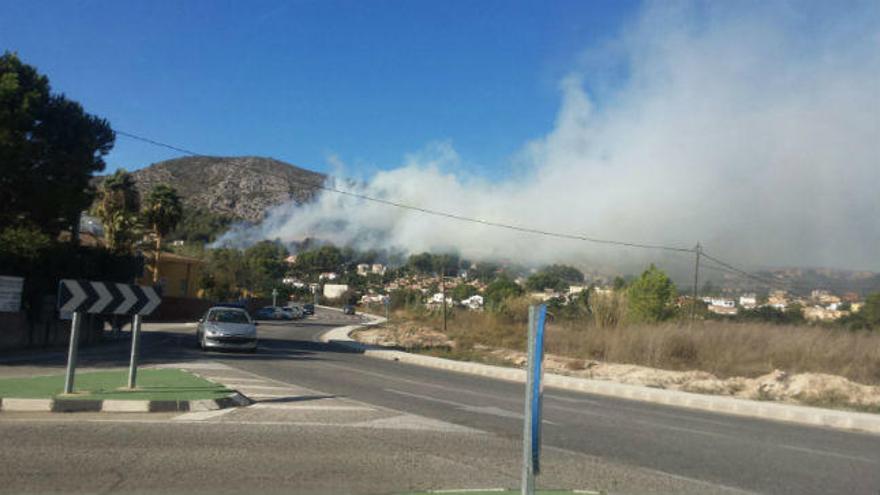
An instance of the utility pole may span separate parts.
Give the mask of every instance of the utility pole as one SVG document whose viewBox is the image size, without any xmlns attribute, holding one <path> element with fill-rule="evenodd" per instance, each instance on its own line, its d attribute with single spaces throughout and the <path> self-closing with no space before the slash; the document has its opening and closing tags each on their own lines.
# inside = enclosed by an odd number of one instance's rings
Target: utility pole
<svg viewBox="0 0 880 495">
<path fill-rule="evenodd" d="M 692 305 L 691 310 L 691 320 L 693 321 L 696 316 L 696 309 L 699 292 L 698 286 L 699 280 L 699 274 L 700 258 L 702 249 L 700 243 L 698 242 L 695 247 L 695 269 L 694 274 L 693 297 Z"/>
<path fill-rule="evenodd" d="M 443 301 L 443 332 L 446 333 L 447 329 L 447 314 L 446 301 L 445 278 L 445 266 L 444 266 L 441 273 L 441 289 Z"/>
</svg>

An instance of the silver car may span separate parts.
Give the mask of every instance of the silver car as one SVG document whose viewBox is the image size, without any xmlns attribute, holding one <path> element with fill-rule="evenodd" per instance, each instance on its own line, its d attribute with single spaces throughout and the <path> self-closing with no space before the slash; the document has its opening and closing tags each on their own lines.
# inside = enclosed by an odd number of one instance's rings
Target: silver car
<svg viewBox="0 0 880 495">
<path fill-rule="evenodd" d="M 289 319 L 300 319 L 304 317 L 303 309 L 299 306 L 295 305 L 292 305 L 282 308 L 286 315 L 289 315 Z"/>
<path fill-rule="evenodd" d="M 243 308 L 227 307 L 212 307 L 206 313 L 203 318 L 199 320 L 196 336 L 200 347 L 205 350 L 216 349 L 255 351 L 257 347 L 257 333 L 256 329 L 257 323 L 253 321 L 247 312 Z"/>
</svg>

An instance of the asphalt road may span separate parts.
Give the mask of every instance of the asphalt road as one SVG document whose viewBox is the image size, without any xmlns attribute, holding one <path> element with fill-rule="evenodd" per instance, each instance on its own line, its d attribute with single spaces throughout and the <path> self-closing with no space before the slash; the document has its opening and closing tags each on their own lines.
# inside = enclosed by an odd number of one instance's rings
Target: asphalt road
<svg viewBox="0 0 880 495">
<path fill-rule="evenodd" d="M 326 489 L 331 485 L 311 484 L 309 490 L 374 493 L 410 487 L 437 488 L 456 480 L 470 487 L 479 482 L 512 486 L 518 474 L 518 446 L 522 425 L 523 394 L 522 385 L 365 357 L 341 347 L 316 342 L 318 335 L 331 328 L 352 322 L 349 316 L 321 311 L 316 319 L 286 324 L 267 323 L 260 326 L 261 346 L 256 354 L 202 353 L 196 349 L 193 328 L 172 327 L 148 333 L 143 344 L 146 363 L 193 361 L 215 362 L 285 385 L 303 387 L 322 397 L 351 401 L 381 411 L 390 411 L 451 426 L 410 430 L 330 429 L 304 423 L 244 421 L 203 425 L 181 423 L 157 432 L 152 422 L 131 422 L 130 436 L 150 446 L 158 434 L 168 447 L 153 454 L 172 462 L 176 455 L 186 458 L 178 464 L 209 473 L 215 468 L 191 461 L 216 442 L 208 442 L 204 433 L 221 425 L 236 445 L 253 445 L 241 454 L 259 459 L 285 445 L 282 434 L 294 428 L 322 462 L 316 464 L 315 457 L 289 453 L 307 466 L 311 462 L 326 481 L 327 471 L 335 473 L 339 490 Z M 680 492 L 703 493 L 733 491 L 804 494 L 852 493 L 880 494 L 880 437 L 722 415 L 549 389 L 545 392 L 544 457 L 545 472 L 538 480 L 561 485 L 635 493 Z M 0 436 L 21 445 L 32 456 L 24 431 L 42 438 L 55 428 L 56 419 L 30 422 L 29 417 L 0 421 Z M 96 350 L 83 353 L 83 365 L 112 366 L 126 363 L 124 353 Z M 27 371 L 35 360 L 0 361 L 0 374 Z M 348 459 L 376 458 L 376 474 L 362 474 L 364 464 Z M 266 482 L 272 472 L 253 468 L 263 484 L 257 492 L 279 487 Z M 396 464 L 382 455 L 401 458 L 409 470 L 389 472 Z M 118 423 L 88 423 L 88 432 L 98 427 L 119 428 Z M 62 365 L 57 356 L 46 356 L 39 365 Z M 71 423 L 63 423 L 72 434 L 91 438 Z M 454 463 L 461 477 L 437 467 Z M 374 478 L 382 482 L 351 484 L 353 479 L 367 481 Z M 431 458 L 430 449 L 435 449 L 443 461 Z M 85 452 L 90 441 L 79 439 Z M 55 432 L 63 446 L 68 439 Z M 252 431 L 257 422 L 266 430 Z M 217 459 L 229 462 L 223 455 L 214 454 Z"/>
</svg>

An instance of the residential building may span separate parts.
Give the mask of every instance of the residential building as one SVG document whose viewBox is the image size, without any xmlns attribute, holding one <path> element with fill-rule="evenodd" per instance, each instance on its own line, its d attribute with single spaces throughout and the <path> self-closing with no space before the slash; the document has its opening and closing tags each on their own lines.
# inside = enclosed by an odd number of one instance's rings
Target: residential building
<svg viewBox="0 0 880 495">
<path fill-rule="evenodd" d="M 739 305 L 745 309 L 754 309 L 757 305 L 757 298 L 756 294 L 752 293 L 742 294 L 739 298 Z"/>
<path fill-rule="evenodd" d="M 818 305 L 804 308 L 803 313 L 804 318 L 811 321 L 832 321 L 840 318 L 848 313 L 839 310 L 826 308 Z"/>
<path fill-rule="evenodd" d="M 325 284 L 323 287 L 323 297 L 330 299 L 336 299 L 342 296 L 349 288 L 347 284 Z"/>
<path fill-rule="evenodd" d="M 583 285 L 571 285 L 568 289 L 568 296 L 572 296 L 578 294 L 579 294 L 587 290 L 587 287 Z"/>
<path fill-rule="evenodd" d="M 736 315 L 738 311 L 736 307 L 736 303 L 733 299 L 706 297 L 702 300 L 708 304 L 707 309 L 711 312 L 723 315 Z"/>
<path fill-rule="evenodd" d="M 478 310 L 482 309 L 484 304 L 484 300 L 483 296 L 479 295 L 474 295 L 470 297 L 461 301 L 462 305 L 472 310 Z"/>
<path fill-rule="evenodd" d="M 200 296 L 200 289 L 199 284 L 204 264 L 203 260 L 161 251 L 158 264 L 159 274 L 158 285 L 161 289 L 163 297 L 196 298 Z M 149 266 L 144 270 L 143 276 L 137 279 L 136 283 L 140 285 L 153 285 L 153 277 L 152 266 Z M 152 265 L 153 261 L 153 253 L 146 253 L 146 259 Z"/>
<path fill-rule="evenodd" d="M 556 298 L 562 298 L 563 295 L 550 289 L 545 290 L 540 292 L 532 292 L 528 294 L 529 298 L 539 301 L 544 302 Z"/>
<path fill-rule="evenodd" d="M 783 290 L 774 290 L 769 293 L 767 305 L 775 308 L 780 310 L 784 310 L 788 304 L 787 293 Z"/>
</svg>

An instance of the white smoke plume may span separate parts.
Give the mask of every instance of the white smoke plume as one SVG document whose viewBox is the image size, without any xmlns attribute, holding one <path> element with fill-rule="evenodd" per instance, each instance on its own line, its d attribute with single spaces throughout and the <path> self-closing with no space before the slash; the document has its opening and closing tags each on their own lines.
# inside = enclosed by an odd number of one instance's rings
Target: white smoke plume
<svg viewBox="0 0 880 495">
<path fill-rule="evenodd" d="M 552 131 L 522 146 L 511 178 L 495 183 L 463 171 L 452 142 L 433 143 L 417 154 L 407 155 L 400 168 L 380 173 L 359 185 L 335 183 L 334 187 L 434 210 L 539 229 L 613 239 L 691 247 L 698 241 L 717 256 L 751 266 L 819 266 L 878 270 L 880 266 L 880 14 L 877 3 L 830 4 L 718 2 L 712 4 L 684 5 L 665 3 L 647 6 L 637 19 L 600 49 L 588 51 L 560 86 L 562 103 Z M 228 232 L 219 243 L 245 244 L 262 239 L 298 240 L 313 237 L 361 248 L 398 248 L 411 252 L 451 249 L 470 259 L 500 258 L 532 263 L 563 262 L 609 266 L 659 258 L 657 253 L 550 238 L 445 219 L 327 192 L 302 207 L 290 203 L 270 211 L 262 225 Z"/>
</svg>

